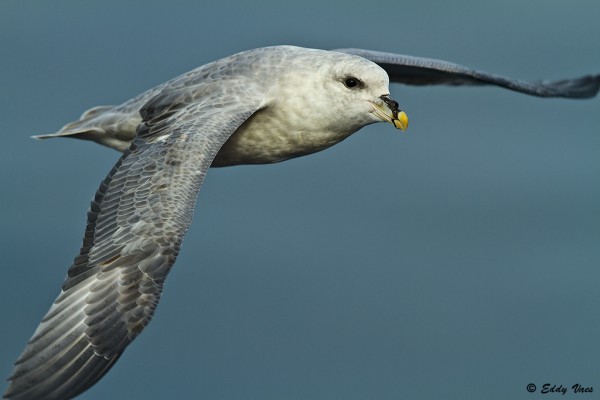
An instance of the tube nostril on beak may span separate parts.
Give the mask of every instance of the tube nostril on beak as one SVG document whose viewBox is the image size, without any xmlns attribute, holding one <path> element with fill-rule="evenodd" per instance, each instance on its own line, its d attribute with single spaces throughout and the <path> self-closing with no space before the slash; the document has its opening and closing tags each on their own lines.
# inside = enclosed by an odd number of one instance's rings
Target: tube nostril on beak
<svg viewBox="0 0 600 400">
<path fill-rule="evenodd" d="M 392 111 L 398 111 L 399 109 L 399 104 L 388 95 L 382 95 L 380 97 Z"/>
</svg>

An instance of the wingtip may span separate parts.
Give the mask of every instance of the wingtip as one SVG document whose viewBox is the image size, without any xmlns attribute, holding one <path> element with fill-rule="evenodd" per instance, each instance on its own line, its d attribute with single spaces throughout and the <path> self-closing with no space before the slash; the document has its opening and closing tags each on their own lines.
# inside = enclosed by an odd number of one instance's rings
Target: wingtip
<svg viewBox="0 0 600 400">
<path fill-rule="evenodd" d="M 592 74 L 569 80 L 563 80 L 549 83 L 550 85 L 555 87 L 559 92 L 563 92 L 565 97 L 576 99 L 588 99 L 596 97 L 600 91 L 600 74 L 596 75 L 590 75 Z"/>
<path fill-rule="evenodd" d="M 586 78 L 592 81 L 589 98 L 596 97 L 600 91 L 600 74 L 596 74 L 598 75 L 591 75 L 584 77 L 584 79 Z"/>
</svg>

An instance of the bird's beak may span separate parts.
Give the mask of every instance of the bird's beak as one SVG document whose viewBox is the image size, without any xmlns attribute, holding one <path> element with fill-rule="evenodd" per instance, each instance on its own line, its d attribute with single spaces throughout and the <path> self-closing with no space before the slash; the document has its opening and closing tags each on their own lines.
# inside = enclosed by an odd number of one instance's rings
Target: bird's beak
<svg viewBox="0 0 600 400">
<path fill-rule="evenodd" d="M 383 101 L 382 105 L 374 102 L 370 102 L 373 108 L 374 113 L 380 118 L 384 121 L 388 122 L 392 124 L 398 129 L 405 131 L 408 126 L 408 118 L 407 114 L 403 111 L 399 110 L 399 104 L 388 95 L 383 95 L 379 97 Z"/>
</svg>

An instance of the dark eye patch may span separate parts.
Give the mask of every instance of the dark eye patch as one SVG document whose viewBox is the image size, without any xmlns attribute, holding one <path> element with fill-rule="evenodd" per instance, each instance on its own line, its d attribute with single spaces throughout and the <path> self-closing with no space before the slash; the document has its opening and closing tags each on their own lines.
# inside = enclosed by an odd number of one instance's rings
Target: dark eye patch
<svg viewBox="0 0 600 400">
<path fill-rule="evenodd" d="M 346 87 L 351 89 L 354 88 L 360 88 L 364 86 L 363 82 L 359 79 L 352 76 L 349 76 L 345 78 L 343 82 Z"/>
</svg>

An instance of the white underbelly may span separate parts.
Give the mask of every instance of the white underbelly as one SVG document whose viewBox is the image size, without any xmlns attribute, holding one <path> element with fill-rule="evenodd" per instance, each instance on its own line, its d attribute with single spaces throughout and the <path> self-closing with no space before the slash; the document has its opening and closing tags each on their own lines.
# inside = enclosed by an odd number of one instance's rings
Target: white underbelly
<svg viewBox="0 0 600 400">
<path fill-rule="evenodd" d="M 284 118 L 277 118 L 263 112 L 254 115 L 239 128 L 235 132 L 223 146 L 213 162 L 212 166 L 225 166 L 241 164 L 259 164 L 274 163 L 324 150 L 351 135 L 354 131 L 333 133 L 325 131 L 308 130 L 298 129 L 299 124 L 290 123 L 290 119 Z"/>
</svg>

